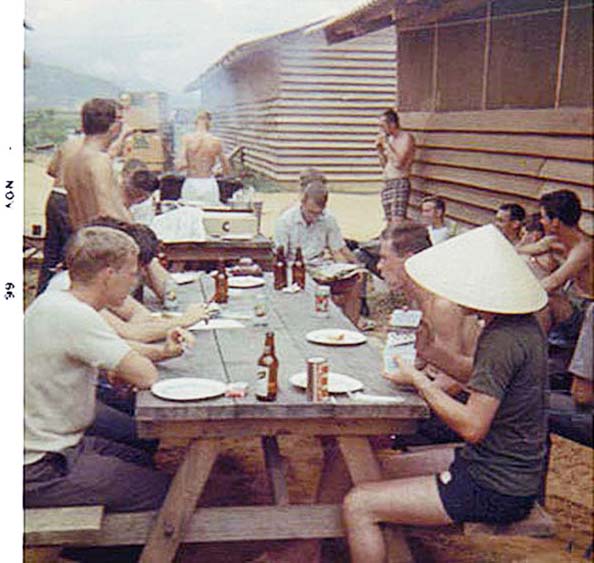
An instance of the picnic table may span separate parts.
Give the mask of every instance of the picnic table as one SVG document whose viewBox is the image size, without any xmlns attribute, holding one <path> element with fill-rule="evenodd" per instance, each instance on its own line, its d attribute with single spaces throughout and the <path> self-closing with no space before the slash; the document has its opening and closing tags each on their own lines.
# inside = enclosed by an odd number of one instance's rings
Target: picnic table
<svg viewBox="0 0 594 563">
<path fill-rule="evenodd" d="M 213 268 L 220 258 L 226 262 L 235 261 L 243 257 L 249 257 L 267 271 L 272 270 L 273 254 L 273 244 L 269 238 L 258 233 L 253 238 L 244 240 L 209 237 L 203 241 L 164 242 L 163 244 L 168 263 L 168 269 L 173 272 L 182 272 L 188 264 L 197 269 Z"/>
<path fill-rule="evenodd" d="M 188 353 L 159 365 L 160 378 L 187 377 L 208 378 L 228 383 L 242 381 L 249 382 L 249 392 L 245 398 L 220 397 L 202 401 L 177 402 L 160 399 L 149 391 L 139 392 L 135 414 L 139 433 L 144 438 L 187 440 L 184 456 L 162 507 L 152 525 L 140 561 L 160 563 L 173 560 L 180 542 L 196 542 L 301 539 L 315 540 L 344 536 L 340 513 L 342 499 L 353 484 L 381 479 L 381 471 L 368 437 L 415 432 L 417 420 L 428 417 L 428 406 L 415 393 L 397 390 L 381 377 L 382 365 L 381 354 L 367 343 L 354 346 L 325 346 L 308 342 L 305 337 L 309 331 L 324 328 L 355 329 L 338 308 L 331 304 L 329 318 L 313 317 L 314 283 L 308 279 L 306 291 L 292 294 L 272 290 L 271 276 L 266 275 L 266 291 L 269 297 L 269 327 L 255 327 L 247 320 L 245 328 L 196 331 L 196 346 Z M 245 439 L 260 438 L 274 505 L 267 506 L 215 507 L 201 508 L 196 506 L 225 438 Z M 323 403 L 308 402 L 305 391 L 290 384 L 290 375 L 306 370 L 306 359 L 315 356 L 326 356 L 331 370 L 360 379 L 367 394 L 400 396 L 403 401 L 397 404 L 370 404 L 355 400 L 346 395 L 333 395 L 330 401 Z M 297 504 L 304 499 L 289 499 L 286 479 L 286 465 L 280 453 L 277 437 L 286 435 L 316 437 L 320 441 L 324 454 L 324 463 L 315 504 Z M 279 388 L 276 402 L 260 402 L 255 398 L 256 362 L 262 350 L 266 330 L 274 330 L 279 368 Z M 198 282 L 180 287 L 178 298 L 182 304 L 212 296 L 212 279 L 204 274 Z M 412 560 L 401 529 L 386 526 L 385 535 L 394 561 Z M 245 302 L 245 294 L 256 290 L 247 289 L 242 300 L 232 293 L 227 309 L 233 310 L 235 301 Z"/>
</svg>

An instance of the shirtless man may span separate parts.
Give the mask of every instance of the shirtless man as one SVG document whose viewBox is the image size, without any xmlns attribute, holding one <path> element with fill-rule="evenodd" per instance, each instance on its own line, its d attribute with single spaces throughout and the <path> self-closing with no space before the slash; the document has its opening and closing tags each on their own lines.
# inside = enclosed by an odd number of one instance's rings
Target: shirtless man
<svg viewBox="0 0 594 563">
<path fill-rule="evenodd" d="M 221 141 L 209 132 L 211 124 L 211 113 L 203 111 L 197 115 L 195 132 L 183 136 L 180 156 L 176 168 L 181 171 L 186 170 L 186 179 L 182 187 L 181 196 L 183 200 L 196 200 L 215 205 L 220 204 L 220 198 L 218 185 L 213 175 L 213 169 L 218 159 L 222 168 L 223 175 L 228 176 L 231 171 L 230 164 L 223 152 L 223 147 Z"/>
<path fill-rule="evenodd" d="M 114 100 L 95 98 L 84 104 L 81 114 L 83 131 L 85 136 L 81 145 L 64 159 L 64 185 L 67 190 L 70 221 L 73 229 L 77 229 L 94 217 L 101 215 L 107 215 L 131 222 L 131 215 L 124 205 L 122 196 L 114 177 L 111 158 L 107 151 L 112 143 L 121 136 L 122 128 L 118 105 Z"/>
<path fill-rule="evenodd" d="M 410 184 L 409 175 L 414 156 L 415 146 L 413 135 L 400 130 L 398 113 L 391 109 L 385 110 L 379 120 L 380 132 L 376 139 L 375 145 L 383 172 L 385 186 L 381 195 L 385 215 L 385 219 L 388 223 L 394 221 L 401 221 L 406 218 L 407 207 L 410 194 Z"/>
<path fill-rule="evenodd" d="M 541 218 L 546 236 L 534 244 L 527 244 L 518 248 L 518 253 L 537 256 L 549 253 L 557 262 L 557 267 L 540 281 L 549 295 L 549 304 L 552 310 L 553 318 L 560 321 L 553 330 L 561 331 L 560 338 L 572 344 L 577 339 L 585 309 L 594 299 L 594 284 L 593 243 L 592 238 L 583 232 L 578 225 L 581 214 L 581 202 L 574 192 L 567 190 L 559 190 L 542 196 L 539 203 Z"/>
<path fill-rule="evenodd" d="M 511 243 L 515 246 L 519 245 L 521 241 L 521 236 L 522 226 L 526 216 L 526 213 L 523 207 L 518 204 L 512 203 L 505 203 L 500 206 L 497 211 L 494 220 L 494 224 Z"/>
<path fill-rule="evenodd" d="M 427 291 L 413 281 L 405 271 L 404 264 L 407 258 L 431 246 L 426 227 L 419 223 L 407 221 L 388 227 L 382 234 L 381 240 L 379 269 L 392 290 L 402 291 L 411 306 L 416 306 L 422 311 L 422 321 L 416 335 L 417 367 L 424 367 L 442 388 L 456 394 L 462 389 L 459 383 L 465 384 L 472 373 L 472 365 L 477 339 L 483 327 L 475 317 L 465 314 L 461 307 L 444 298 L 438 296 Z"/>
</svg>

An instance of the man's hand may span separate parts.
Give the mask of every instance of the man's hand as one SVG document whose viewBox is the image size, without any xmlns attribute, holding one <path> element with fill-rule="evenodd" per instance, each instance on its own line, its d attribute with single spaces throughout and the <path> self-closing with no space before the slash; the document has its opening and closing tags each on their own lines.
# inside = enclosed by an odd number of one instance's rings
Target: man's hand
<svg viewBox="0 0 594 563">
<path fill-rule="evenodd" d="M 179 320 L 181 326 L 185 327 L 190 326 L 202 320 L 207 320 L 210 316 L 207 307 L 204 303 L 192 303 L 187 309 L 184 313 Z"/>
<path fill-rule="evenodd" d="M 386 139 L 386 135 L 382 132 L 377 135 L 375 142 L 375 147 L 377 151 L 383 154 L 385 152 L 386 146 L 385 147 Z"/>
<path fill-rule="evenodd" d="M 164 355 L 168 358 L 176 357 L 182 355 L 186 349 L 193 346 L 195 342 L 194 337 L 187 331 L 177 326 L 176 328 L 170 329 L 167 334 L 163 349 Z"/>
<path fill-rule="evenodd" d="M 383 377 L 399 385 L 411 385 L 417 387 L 416 382 L 418 382 L 419 378 L 426 379 L 426 377 L 423 373 L 416 369 L 412 363 L 408 362 L 397 355 L 393 356 L 398 369 L 398 371 L 394 373 L 385 373 L 384 371 Z"/>
</svg>

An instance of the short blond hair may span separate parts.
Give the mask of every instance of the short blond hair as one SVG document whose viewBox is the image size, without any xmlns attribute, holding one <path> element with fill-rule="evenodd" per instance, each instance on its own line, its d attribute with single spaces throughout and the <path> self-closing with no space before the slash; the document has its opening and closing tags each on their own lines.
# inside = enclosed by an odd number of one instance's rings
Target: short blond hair
<svg viewBox="0 0 594 563">
<path fill-rule="evenodd" d="M 99 226 L 95 227 L 85 227 L 78 230 L 69 240 L 66 251 L 66 263 L 71 280 L 86 283 L 90 281 L 102 270 L 107 267 L 112 267 L 117 270 L 121 268 L 126 260 L 131 256 L 138 256 L 139 248 L 135 241 L 128 235 L 121 231 L 111 228 Z"/>
</svg>

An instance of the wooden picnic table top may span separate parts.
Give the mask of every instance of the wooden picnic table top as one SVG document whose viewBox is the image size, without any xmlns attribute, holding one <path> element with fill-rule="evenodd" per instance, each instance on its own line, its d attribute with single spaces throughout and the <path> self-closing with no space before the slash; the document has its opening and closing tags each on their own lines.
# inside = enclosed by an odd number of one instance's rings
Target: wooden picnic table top
<svg viewBox="0 0 594 563">
<path fill-rule="evenodd" d="M 246 328 L 195 331 L 196 343 L 193 349 L 182 356 L 159 364 L 160 378 L 185 377 L 199 377 L 225 382 L 248 382 L 248 395 L 243 398 L 220 397 L 206 400 L 177 402 L 160 399 L 148 391 L 139 392 L 137 400 L 136 415 L 141 433 L 152 422 L 262 419 L 408 419 L 426 418 L 429 412 L 426 403 L 414 392 L 400 390 L 381 377 L 383 362 L 381 354 L 368 343 L 352 346 L 326 346 L 307 342 L 306 335 L 309 331 L 324 328 L 357 330 L 331 302 L 329 318 L 318 318 L 313 315 L 314 283 L 309 279 L 306 291 L 292 294 L 271 290 L 271 276 L 266 275 L 266 290 L 269 300 L 269 327 L 253 327 L 250 320 L 242 320 Z M 307 400 L 305 391 L 292 385 L 289 380 L 292 375 L 306 370 L 306 359 L 315 356 L 327 357 L 331 371 L 351 376 L 361 381 L 367 394 L 399 396 L 403 399 L 401 404 L 369 404 L 356 401 L 345 395 L 333 395 L 331 400 L 325 403 L 314 403 Z M 270 403 L 258 401 L 254 395 L 257 361 L 262 352 L 265 332 L 269 330 L 274 331 L 276 352 L 279 362 L 279 385 L 277 401 Z M 203 275 L 199 281 L 179 288 L 178 299 L 183 307 L 187 304 L 209 298 L 213 293 L 211 277 Z M 257 291 L 263 291 L 261 287 L 257 289 L 230 290 L 229 304 L 223 306 L 223 315 L 235 312 L 245 313 Z"/>
</svg>

